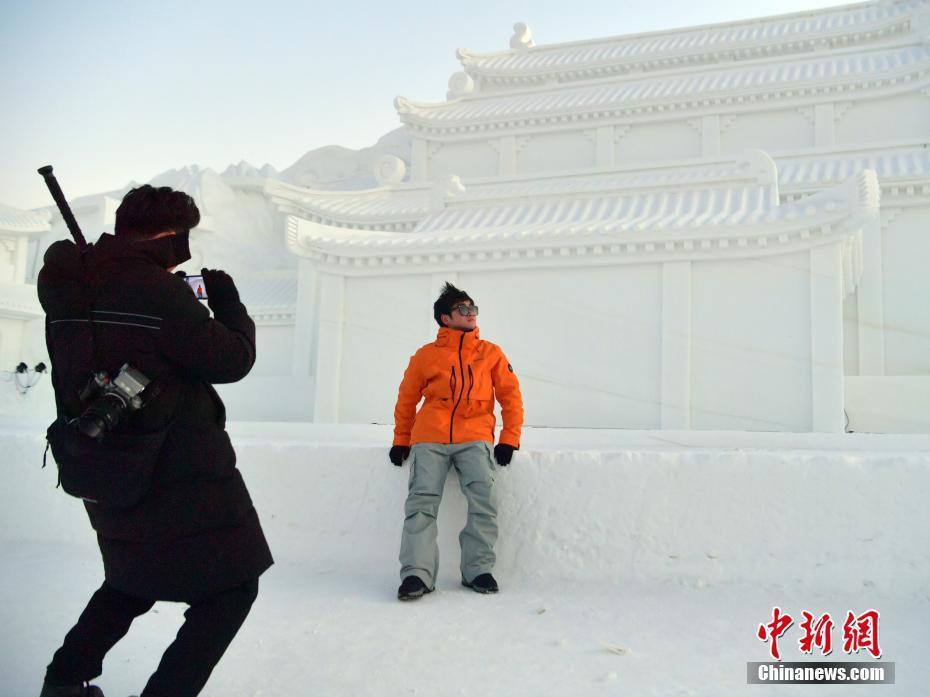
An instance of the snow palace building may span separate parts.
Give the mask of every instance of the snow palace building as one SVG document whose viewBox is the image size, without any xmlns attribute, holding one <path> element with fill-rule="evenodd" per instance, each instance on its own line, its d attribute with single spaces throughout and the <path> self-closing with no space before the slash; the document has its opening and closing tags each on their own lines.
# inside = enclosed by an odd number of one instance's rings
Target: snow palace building
<svg viewBox="0 0 930 697">
<path fill-rule="evenodd" d="M 289 247 L 300 259 L 293 375 L 313 378 L 315 422 L 391 422 L 397 386 L 412 352 L 436 333 L 430 305 L 447 279 L 468 291 L 481 307 L 481 334 L 504 347 L 522 382 L 528 425 L 628 428 L 811 431 L 930 431 L 930 76 L 930 1 L 904 0 L 867 3 L 749 21 L 553 45 L 534 45 L 528 27 L 518 24 L 509 50 L 487 54 L 458 51 L 463 70 L 450 77 L 448 101 L 428 105 L 399 97 L 394 104 L 413 144 L 410 163 L 389 156 L 379 161 L 377 189 L 325 193 L 266 179 L 263 191 L 282 216 Z"/>
<path fill-rule="evenodd" d="M 3 380 L 8 385 L 0 389 L 0 416 L 19 414 L 37 409 L 40 403 L 55 405 L 49 378 L 45 379 L 47 371 L 37 363 L 26 365 L 24 358 L 31 356 L 46 356 L 44 344 L 44 313 L 36 295 L 35 285 L 27 283 L 27 261 L 30 244 L 50 230 L 49 215 L 14 208 L 0 204 L 0 363 Z"/>
</svg>

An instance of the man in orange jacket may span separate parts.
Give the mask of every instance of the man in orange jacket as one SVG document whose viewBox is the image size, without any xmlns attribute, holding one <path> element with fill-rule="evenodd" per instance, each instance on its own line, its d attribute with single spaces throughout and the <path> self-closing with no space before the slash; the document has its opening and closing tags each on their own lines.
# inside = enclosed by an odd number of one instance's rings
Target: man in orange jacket
<svg viewBox="0 0 930 697">
<path fill-rule="evenodd" d="M 410 456 L 410 475 L 400 556 L 402 582 L 397 594 L 400 600 L 414 600 L 434 589 L 439 560 L 436 521 L 447 473 L 454 466 L 468 504 L 467 522 L 460 534 L 462 584 L 480 593 L 497 593 L 498 585 L 491 573 L 495 561 L 494 546 L 498 535 L 496 490 L 494 486 L 496 465 L 507 466 L 519 446 L 523 409 L 519 383 L 500 347 L 480 338 L 476 320 L 478 308 L 467 294 L 447 282 L 434 306 L 434 316 L 440 327 L 436 341 L 421 347 L 411 359 L 400 386 L 395 411 L 395 433 L 389 458 L 398 467 Z M 494 446 L 494 398 L 501 404 L 503 425 L 498 445 Z"/>
</svg>

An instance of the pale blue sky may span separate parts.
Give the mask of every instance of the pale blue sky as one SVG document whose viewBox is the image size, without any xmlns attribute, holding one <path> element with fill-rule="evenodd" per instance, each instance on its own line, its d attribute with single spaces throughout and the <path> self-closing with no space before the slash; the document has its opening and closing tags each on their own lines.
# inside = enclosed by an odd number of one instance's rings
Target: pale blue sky
<svg viewBox="0 0 930 697">
<path fill-rule="evenodd" d="M 399 94 L 420 101 L 444 100 L 449 76 L 461 67 L 453 54 L 457 46 L 483 52 L 507 49 L 514 22 L 528 22 L 538 44 L 579 40 L 801 11 L 846 3 L 823 0 L 729 0 L 637 2 L 610 0 L 474 0 L 454 3 L 417 0 L 398 2 L 259 0 L 249 2 L 206 0 L 143 2 L 135 0 L 0 0 L 0 202 L 25 209 L 52 203 L 36 168 L 52 163 L 69 198 L 117 188 L 132 180 L 145 181 L 169 168 L 192 164 L 221 169 L 240 160 L 286 168 L 308 150 L 332 144 L 358 148 L 373 144 L 379 136 L 400 125 L 392 101 Z"/>
</svg>

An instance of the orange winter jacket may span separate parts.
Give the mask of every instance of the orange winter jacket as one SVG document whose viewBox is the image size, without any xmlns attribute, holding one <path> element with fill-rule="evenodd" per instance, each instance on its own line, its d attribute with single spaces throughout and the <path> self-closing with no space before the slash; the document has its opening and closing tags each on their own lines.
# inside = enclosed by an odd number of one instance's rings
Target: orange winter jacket
<svg viewBox="0 0 930 697">
<path fill-rule="evenodd" d="M 500 347 L 488 341 L 481 340 L 478 329 L 468 332 L 443 327 L 439 329 L 436 341 L 420 348 L 411 358 L 400 386 L 395 411 L 395 430 L 393 444 L 407 446 L 422 442 L 459 443 L 474 441 L 494 442 L 495 417 L 494 412 L 494 397 L 501 403 L 503 426 L 499 441 L 519 448 L 523 413 L 522 398 L 517 377 Z M 418 412 L 415 408 L 424 397 L 424 403 Z"/>
</svg>

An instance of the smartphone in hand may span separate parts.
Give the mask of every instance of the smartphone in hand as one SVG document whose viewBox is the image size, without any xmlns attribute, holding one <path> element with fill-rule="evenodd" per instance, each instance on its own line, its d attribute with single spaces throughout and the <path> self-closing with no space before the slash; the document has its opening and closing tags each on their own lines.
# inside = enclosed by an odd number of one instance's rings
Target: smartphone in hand
<svg viewBox="0 0 930 697">
<path fill-rule="evenodd" d="M 185 277 L 185 279 L 197 299 L 205 301 L 208 299 L 202 275 L 190 275 Z"/>
</svg>

